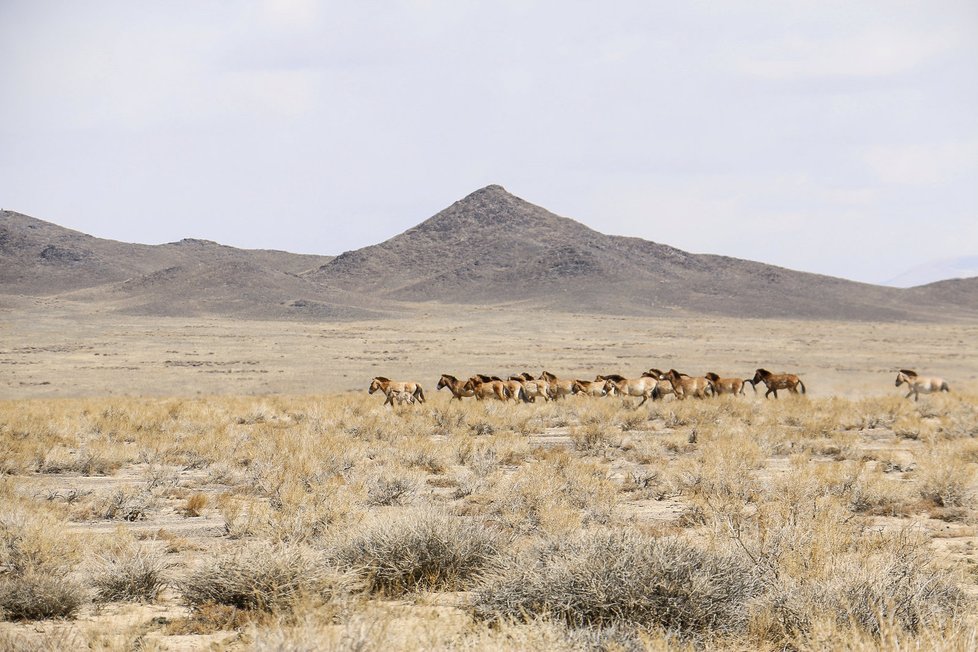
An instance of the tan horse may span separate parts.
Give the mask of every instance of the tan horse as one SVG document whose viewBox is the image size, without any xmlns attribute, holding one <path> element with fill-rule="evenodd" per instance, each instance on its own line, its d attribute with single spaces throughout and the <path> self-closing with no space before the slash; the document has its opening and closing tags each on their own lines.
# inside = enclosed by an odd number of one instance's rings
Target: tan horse
<svg viewBox="0 0 978 652">
<path fill-rule="evenodd" d="M 510 381 L 515 381 L 520 383 L 522 388 L 530 402 L 534 402 L 539 397 L 544 399 L 545 401 L 550 400 L 550 383 L 545 379 L 535 379 L 529 374 L 525 372 L 519 375 L 510 376 Z"/>
<path fill-rule="evenodd" d="M 398 405 L 403 405 L 404 403 L 413 404 L 417 402 L 413 394 L 408 392 L 404 391 L 399 392 L 391 391 L 388 397 L 392 397 L 396 401 Z"/>
<path fill-rule="evenodd" d="M 754 390 L 756 395 L 756 388 L 750 379 L 728 378 L 722 378 L 717 374 L 713 372 L 709 372 L 704 376 L 712 381 L 716 390 L 717 394 L 722 394 L 745 395 L 745 387 L 749 384 Z"/>
<path fill-rule="evenodd" d="M 764 398 L 768 398 L 772 393 L 777 400 L 777 390 L 782 389 L 786 389 L 793 394 L 799 394 L 798 388 L 801 387 L 801 394 L 805 394 L 806 390 L 805 385 L 797 375 L 793 374 L 774 374 L 762 368 L 759 368 L 750 382 L 754 385 L 762 381 L 767 388 Z"/>
<path fill-rule="evenodd" d="M 559 379 L 553 374 L 543 370 L 539 377 L 548 381 L 550 385 L 550 396 L 555 400 L 558 398 L 565 397 L 573 394 L 573 380 L 565 380 Z"/>
<path fill-rule="evenodd" d="M 456 399 L 460 400 L 464 397 L 470 397 L 474 396 L 474 391 L 467 391 L 462 388 L 466 383 L 449 374 L 442 374 L 437 386 L 438 392 L 443 388 L 448 388 L 453 395 L 451 400 Z"/>
<path fill-rule="evenodd" d="M 713 381 L 706 377 L 692 377 L 681 373 L 674 369 L 669 369 L 671 370 L 664 375 L 664 379 L 669 381 L 678 399 L 684 399 L 688 396 L 702 399 L 709 395 L 716 395 L 716 389 Z"/>
<path fill-rule="evenodd" d="M 642 397 L 641 401 L 633 407 L 637 408 L 644 404 L 649 398 L 656 399 L 660 396 L 658 390 L 659 381 L 649 376 L 643 376 L 639 378 L 631 379 L 623 378 L 616 375 L 611 375 L 607 376 L 598 376 L 595 380 L 604 380 L 610 382 L 613 387 L 614 393 L 623 397 Z M 612 376 L 619 378 L 621 380 L 615 380 Z"/>
<path fill-rule="evenodd" d="M 510 397 L 504 382 L 500 380 L 493 380 L 483 381 L 479 376 L 474 376 L 465 382 L 462 389 L 467 392 L 472 392 L 476 399 L 480 401 L 489 398 L 494 398 L 501 401 L 507 401 Z"/>
<path fill-rule="evenodd" d="M 905 398 L 909 399 L 912 395 L 915 401 L 919 400 L 919 393 L 929 394 L 943 391 L 950 392 L 948 384 L 943 378 L 930 376 L 918 376 L 916 372 L 912 370 L 903 369 L 898 372 L 895 383 L 896 388 L 905 383 L 911 388 Z"/>
<path fill-rule="evenodd" d="M 596 381 L 574 380 L 572 388 L 572 393 L 576 395 L 583 395 L 591 397 L 603 397 L 608 395 L 614 389 L 610 381 Z"/>
<path fill-rule="evenodd" d="M 647 372 L 643 373 L 643 376 L 648 376 L 661 381 L 667 381 L 666 374 L 660 370 L 655 368 L 650 368 Z M 676 393 L 671 383 L 664 383 L 660 382 L 658 389 L 661 398 L 668 394 L 672 394 L 676 397 Z"/>
<path fill-rule="evenodd" d="M 372 394 L 379 390 L 387 396 L 384 405 L 390 404 L 393 407 L 394 394 L 405 392 L 412 395 L 415 400 L 420 403 L 424 403 L 425 399 L 423 389 L 419 383 L 412 381 L 393 381 L 385 377 L 379 376 L 373 378 L 368 390 L 368 394 Z"/>
</svg>

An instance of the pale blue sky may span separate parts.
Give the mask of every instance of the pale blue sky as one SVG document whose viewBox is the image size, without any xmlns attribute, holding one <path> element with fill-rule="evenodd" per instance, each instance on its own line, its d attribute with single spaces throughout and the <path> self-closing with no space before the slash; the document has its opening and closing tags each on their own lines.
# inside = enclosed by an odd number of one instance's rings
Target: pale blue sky
<svg viewBox="0 0 978 652">
<path fill-rule="evenodd" d="M 489 183 L 604 232 L 641 237 L 696 252 L 724 254 L 867 281 L 881 281 L 929 260 L 978 254 L 978 2 L 314 2 L 303 0 L 255 2 L 0 1 L 0 206 L 103 237 L 151 244 L 198 236 L 237 246 L 332 254 L 381 241 L 421 221 L 470 192 Z"/>
</svg>

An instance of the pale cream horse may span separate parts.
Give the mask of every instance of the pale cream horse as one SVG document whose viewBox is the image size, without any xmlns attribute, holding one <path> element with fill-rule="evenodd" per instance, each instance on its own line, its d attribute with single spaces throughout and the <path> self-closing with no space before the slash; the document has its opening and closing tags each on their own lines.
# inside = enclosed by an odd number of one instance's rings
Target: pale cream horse
<svg viewBox="0 0 978 652">
<path fill-rule="evenodd" d="M 649 398 L 658 399 L 660 395 L 658 390 L 659 380 L 648 376 L 643 376 L 639 378 L 630 379 L 621 377 L 616 375 L 608 375 L 606 376 L 598 375 L 594 381 L 605 381 L 611 383 L 615 394 L 623 397 L 642 397 L 641 401 L 632 407 L 637 408 L 644 404 Z"/>
<path fill-rule="evenodd" d="M 950 392 L 949 387 L 947 382 L 943 378 L 930 376 L 918 376 L 916 372 L 912 370 L 903 369 L 898 372 L 895 383 L 896 388 L 905 382 L 910 389 L 905 398 L 909 398 L 913 396 L 915 401 L 919 400 L 919 393 L 927 394 L 941 392 L 939 391 Z"/>
<path fill-rule="evenodd" d="M 372 394 L 379 390 L 387 396 L 384 405 L 390 404 L 392 406 L 395 399 L 399 399 L 399 404 L 403 402 L 397 395 L 404 393 L 411 395 L 414 400 L 420 403 L 424 403 L 425 399 L 423 389 L 419 383 L 412 381 L 393 381 L 385 377 L 379 376 L 373 378 L 367 393 Z"/>
</svg>

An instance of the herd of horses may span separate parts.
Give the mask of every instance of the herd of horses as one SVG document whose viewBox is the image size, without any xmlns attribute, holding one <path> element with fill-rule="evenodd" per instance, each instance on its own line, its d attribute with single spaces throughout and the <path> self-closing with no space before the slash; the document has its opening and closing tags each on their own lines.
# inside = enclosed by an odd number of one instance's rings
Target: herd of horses
<svg viewBox="0 0 978 652">
<path fill-rule="evenodd" d="M 450 374 L 442 374 L 437 384 L 437 390 L 448 389 L 453 399 L 474 398 L 478 400 L 514 401 L 530 403 L 541 397 L 545 401 L 557 400 L 569 396 L 606 397 L 613 396 L 642 398 L 634 407 L 639 407 L 651 398 L 653 402 L 670 394 L 680 401 L 689 397 L 702 399 L 723 394 L 744 395 L 747 384 L 757 393 L 757 384 L 766 386 L 765 398 L 778 398 L 778 390 L 786 390 L 793 394 L 806 394 L 806 387 L 798 375 L 786 373 L 775 374 L 759 367 L 752 378 L 724 378 L 713 372 L 694 377 L 671 368 L 668 372 L 653 368 L 636 378 L 627 378 L 618 374 L 597 375 L 594 380 L 562 379 L 545 370 L 537 378 L 526 372 L 504 379 L 494 375 L 475 374 L 464 381 Z M 386 398 L 384 405 L 424 403 L 426 399 L 421 385 L 414 381 L 397 381 L 378 375 L 371 382 L 367 393 L 381 392 Z M 948 382 L 938 377 L 919 376 L 914 370 L 901 369 L 897 375 L 896 387 L 906 384 L 910 389 L 906 397 L 918 400 L 920 393 L 949 392 Z"/>
</svg>

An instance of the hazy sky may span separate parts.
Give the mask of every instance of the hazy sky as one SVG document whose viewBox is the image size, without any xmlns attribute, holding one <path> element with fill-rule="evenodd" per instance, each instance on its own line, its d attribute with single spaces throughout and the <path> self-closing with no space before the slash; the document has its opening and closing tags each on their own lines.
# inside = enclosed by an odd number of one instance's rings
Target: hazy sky
<svg viewBox="0 0 978 652">
<path fill-rule="evenodd" d="M 381 241 L 427 218 L 477 188 L 496 182 L 529 201 L 608 233 L 637 236 L 696 252 L 725 254 L 867 281 L 881 281 L 928 260 L 978 254 L 978 2 L 825 2 L 579 2 L 169 1 L 165 2 L 0 0 L 0 206 L 102 237 L 153 244 L 195 236 L 237 246 L 332 254 Z"/>
</svg>

